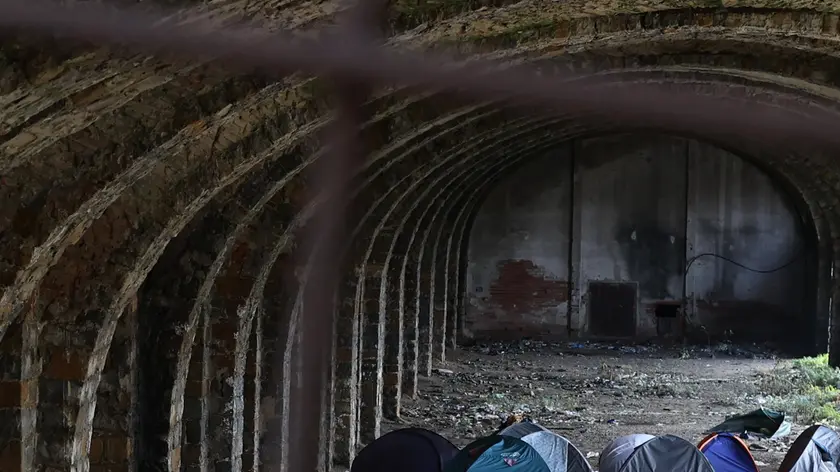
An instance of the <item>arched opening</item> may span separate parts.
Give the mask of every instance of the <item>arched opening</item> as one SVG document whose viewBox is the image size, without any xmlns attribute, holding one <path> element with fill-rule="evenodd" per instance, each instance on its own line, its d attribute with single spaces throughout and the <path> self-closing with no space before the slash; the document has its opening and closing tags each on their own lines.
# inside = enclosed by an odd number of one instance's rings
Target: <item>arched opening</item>
<svg viewBox="0 0 840 472">
<path fill-rule="evenodd" d="M 740 156 L 705 142 L 680 137 L 646 134 L 615 134 L 572 141 L 527 163 L 493 188 L 477 213 L 470 234 L 463 333 L 467 339 L 566 338 L 719 342 L 770 342 L 799 352 L 812 350 L 817 291 L 816 238 L 811 219 L 773 178 Z"/>
</svg>

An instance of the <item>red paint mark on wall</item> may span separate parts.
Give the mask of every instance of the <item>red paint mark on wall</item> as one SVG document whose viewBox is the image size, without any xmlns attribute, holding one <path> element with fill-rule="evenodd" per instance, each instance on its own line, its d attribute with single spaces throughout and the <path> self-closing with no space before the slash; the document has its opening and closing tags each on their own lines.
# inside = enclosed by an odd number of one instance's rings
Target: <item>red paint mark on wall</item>
<svg viewBox="0 0 840 472">
<path fill-rule="evenodd" d="M 569 300 L 569 285 L 567 281 L 557 280 L 550 276 L 541 268 L 529 260 L 505 260 L 497 263 L 499 277 L 490 285 L 490 302 L 510 314 L 526 314 L 561 304 Z"/>
</svg>

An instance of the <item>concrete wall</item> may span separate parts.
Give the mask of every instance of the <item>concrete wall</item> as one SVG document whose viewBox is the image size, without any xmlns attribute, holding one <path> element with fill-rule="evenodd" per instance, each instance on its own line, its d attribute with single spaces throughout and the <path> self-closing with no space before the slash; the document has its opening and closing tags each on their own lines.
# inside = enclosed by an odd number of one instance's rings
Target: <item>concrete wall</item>
<svg viewBox="0 0 840 472">
<path fill-rule="evenodd" d="M 687 273 L 686 287 L 690 298 L 690 308 L 699 326 L 726 326 L 735 337 L 751 339 L 780 338 L 796 331 L 811 324 L 804 322 L 811 314 L 799 312 L 805 304 L 805 264 L 800 218 L 794 206 L 777 191 L 769 178 L 741 159 L 704 144 L 692 142 L 689 148 L 689 206 L 692 210 L 687 226 L 688 240 L 687 260 L 694 260 Z M 720 255 L 754 270 L 747 270 L 721 258 L 703 254 Z M 793 260 L 797 261 L 782 270 L 765 273 L 786 265 Z"/>
<path fill-rule="evenodd" d="M 581 299 L 579 313 L 591 315 L 588 283 L 599 281 L 626 282 L 637 284 L 636 333 L 653 333 L 656 328 L 650 316 L 639 316 L 651 309 L 654 302 L 679 300 L 682 296 L 685 229 L 685 159 L 680 159 L 686 148 L 685 140 L 654 136 L 614 136 L 579 142 L 576 149 L 578 182 L 575 219 L 580 221 L 576 244 L 580 245 L 578 285 L 585 294 Z M 579 330 L 598 335 L 592 328 L 592 316 L 583 316 L 577 324 Z"/>
<path fill-rule="evenodd" d="M 691 263 L 686 277 L 686 262 L 700 253 L 714 253 L 760 271 L 777 268 L 803 252 L 804 240 L 800 215 L 766 175 L 745 161 L 718 148 L 685 139 L 650 135 L 619 135 L 580 141 L 526 165 L 496 188 L 480 210 L 471 233 L 464 327 L 466 337 L 562 336 L 621 337 L 643 338 L 694 335 L 740 339 L 779 339 L 796 327 L 806 295 L 804 257 L 781 271 L 766 274 L 746 270 L 715 256 L 704 256 Z M 686 318 L 678 316 L 685 296 Z"/>
<path fill-rule="evenodd" d="M 478 332 L 497 336 L 545 333 L 566 333 L 567 318 L 571 213 L 571 170 L 568 149 L 563 149 L 530 162 L 522 167 L 491 192 L 475 220 L 471 238 L 467 289 L 470 315 L 464 321 L 465 333 Z"/>
</svg>

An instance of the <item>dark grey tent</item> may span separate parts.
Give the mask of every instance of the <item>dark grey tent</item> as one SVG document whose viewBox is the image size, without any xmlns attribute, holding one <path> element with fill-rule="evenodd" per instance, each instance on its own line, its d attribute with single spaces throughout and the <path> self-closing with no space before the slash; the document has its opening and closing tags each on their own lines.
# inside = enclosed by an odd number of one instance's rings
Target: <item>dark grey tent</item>
<svg viewBox="0 0 840 472">
<path fill-rule="evenodd" d="M 637 448 L 646 442 L 655 438 L 655 436 L 646 434 L 636 434 L 619 437 L 606 446 L 599 458 L 599 471 L 617 472 Z"/>
<path fill-rule="evenodd" d="M 800 434 L 786 455 L 780 467 L 778 472 L 836 472 L 840 470 L 840 437 L 833 429 L 820 425 L 813 425 Z"/>
<path fill-rule="evenodd" d="M 632 435 L 615 440 L 603 451 L 600 472 L 715 472 L 704 455 L 691 443 L 676 436 L 668 435 L 653 437 L 646 435 Z"/>
<path fill-rule="evenodd" d="M 445 464 L 458 453 L 458 449 L 449 441 L 436 433 L 420 428 L 405 428 L 388 433 L 380 437 L 361 450 L 352 463 L 351 472 L 442 472 Z"/>
</svg>

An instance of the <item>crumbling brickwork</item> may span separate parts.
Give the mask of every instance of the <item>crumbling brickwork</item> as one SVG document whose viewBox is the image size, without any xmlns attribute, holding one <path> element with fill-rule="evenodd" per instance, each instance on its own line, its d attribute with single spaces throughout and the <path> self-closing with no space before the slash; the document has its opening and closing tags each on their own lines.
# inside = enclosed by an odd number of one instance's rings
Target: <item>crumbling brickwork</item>
<svg viewBox="0 0 840 472">
<path fill-rule="evenodd" d="M 220 64 L 167 64 L 158 59 L 54 44 L 52 48 L 9 40 L 0 47 L 0 420 L 0 469 L 5 471 L 258 470 L 264 462 L 287 458 L 299 307 L 308 272 L 302 260 L 302 235 L 313 218 L 307 169 L 326 152 L 323 137 L 334 96 L 323 80 L 293 75 L 275 82 L 266 77 L 233 75 Z M 462 321 L 466 240 L 477 208 L 495 182 L 523 162 L 574 138 L 621 131 L 619 124 L 562 114 L 546 118 L 413 89 L 374 89 L 365 105 L 366 125 L 360 133 L 370 152 L 365 167 L 354 177 L 349 216 L 352 231 L 344 242 L 335 326 L 323 330 L 335 339 L 322 433 L 323 468 L 350 463 L 359 446 L 379 435 L 382 416 L 399 417 L 402 397 L 416 395 L 418 376 L 427 375 L 456 343 Z M 683 91 L 757 102 L 799 114 L 836 116 L 840 110 L 836 50 L 840 34 L 839 10 L 820 2 L 642 2 L 470 1 L 416 2 L 396 0 L 389 8 L 393 44 L 531 63 L 545 75 L 574 71 L 598 77 L 593 91 L 626 83 L 658 83 Z M 829 316 L 835 317 L 831 360 L 840 362 L 840 304 L 828 302 L 840 289 L 827 276 L 840 254 L 840 170 L 831 153 L 794 141 L 789 149 L 770 148 L 758 139 L 725 133 L 695 137 L 734 151 L 783 181 L 802 209 L 814 219 L 819 240 L 820 273 L 815 344 L 827 345 Z M 341 2 L 251 2 L 198 6 L 221 18 L 247 17 L 280 28 L 311 29 L 334 22 Z"/>
</svg>

